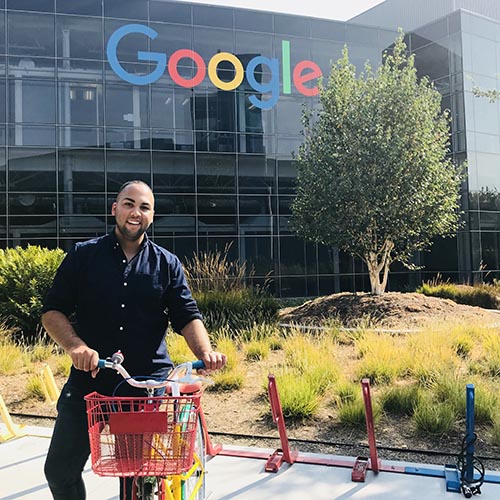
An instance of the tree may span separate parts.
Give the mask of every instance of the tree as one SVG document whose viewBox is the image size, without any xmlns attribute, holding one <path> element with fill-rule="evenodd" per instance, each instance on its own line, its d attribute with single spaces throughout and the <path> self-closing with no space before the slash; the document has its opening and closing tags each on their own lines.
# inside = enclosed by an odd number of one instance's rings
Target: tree
<svg viewBox="0 0 500 500">
<path fill-rule="evenodd" d="M 292 228 L 304 239 L 336 247 L 362 259 L 368 267 L 372 293 L 379 294 L 385 292 L 390 264 L 397 260 L 409 268 L 416 268 L 410 263 L 414 252 L 429 247 L 435 236 L 454 235 L 459 225 L 459 205 L 462 174 L 449 158 L 449 114 L 441 111 L 441 96 L 426 77 L 418 81 L 413 56 L 406 55 L 406 46 L 401 31 L 392 50 L 385 53 L 380 67 L 374 72 L 367 62 L 364 72 L 357 76 L 355 67 L 349 62 L 347 47 L 343 52 L 343 57 L 332 67 L 328 83 L 320 88 L 318 113 L 313 117 L 311 112 L 303 111 L 304 139 L 298 154 L 297 194 L 292 204 Z"/>
</svg>

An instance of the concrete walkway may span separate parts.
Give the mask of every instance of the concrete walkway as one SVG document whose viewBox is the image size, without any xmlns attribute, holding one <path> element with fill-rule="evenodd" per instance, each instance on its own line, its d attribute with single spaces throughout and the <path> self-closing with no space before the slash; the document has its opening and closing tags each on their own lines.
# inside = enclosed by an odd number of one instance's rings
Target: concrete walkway
<svg viewBox="0 0 500 500">
<path fill-rule="evenodd" d="M 264 471 L 265 460 L 224 456 L 216 456 L 207 463 L 207 500 L 266 500 L 270 499 L 303 500 L 315 499 L 320 500 L 433 500 L 465 498 L 459 493 L 447 493 L 444 478 L 382 472 L 376 475 L 369 471 L 365 483 L 351 483 L 351 470 L 347 468 L 297 463 L 290 465 L 286 464 L 276 473 L 268 473 Z M 39 427 L 25 427 L 26 436 L 6 441 L 0 445 L 0 500 L 50 500 L 51 496 L 43 475 L 43 464 L 49 444 L 51 429 Z M 88 465 L 84 474 L 89 500 L 118 500 L 117 478 L 101 478 L 94 475 Z M 500 483 L 484 483 L 479 500 L 500 500 Z M 384 461 L 384 465 L 405 465 L 432 469 L 439 473 L 444 467 Z M 316 455 L 303 453 L 302 457 L 333 459 L 331 455 Z M 257 451 L 249 448 L 225 447 L 238 451 Z M 500 479 L 500 473 L 488 473 L 493 477 Z M 334 457 L 351 461 L 353 457 Z M 273 450 L 264 450 L 270 454 Z"/>
</svg>

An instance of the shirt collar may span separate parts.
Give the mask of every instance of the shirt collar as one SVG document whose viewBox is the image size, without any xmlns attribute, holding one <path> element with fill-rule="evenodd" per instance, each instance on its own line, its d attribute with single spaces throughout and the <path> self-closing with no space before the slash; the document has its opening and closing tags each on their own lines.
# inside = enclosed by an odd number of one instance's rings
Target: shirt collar
<svg viewBox="0 0 500 500">
<path fill-rule="evenodd" d="M 115 232 L 115 228 L 114 227 L 110 233 L 109 232 L 110 243 L 112 248 L 115 249 L 121 248 L 120 242 L 119 241 L 116 236 Z M 139 254 L 150 242 L 150 240 L 147 234 L 148 233 L 144 233 L 144 237 L 139 249 L 138 252 Z"/>
</svg>

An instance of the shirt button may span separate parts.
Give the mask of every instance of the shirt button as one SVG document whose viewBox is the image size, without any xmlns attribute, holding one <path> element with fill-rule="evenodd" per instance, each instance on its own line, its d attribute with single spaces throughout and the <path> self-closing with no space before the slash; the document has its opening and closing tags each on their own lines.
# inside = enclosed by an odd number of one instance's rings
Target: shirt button
<svg viewBox="0 0 500 500">
<path fill-rule="evenodd" d="M 120 331 L 123 331 L 124 329 L 123 325 L 122 327 L 121 325 L 119 328 Z"/>
<path fill-rule="evenodd" d="M 121 304 L 121 307 L 124 308 L 125 308 L 125 304 Z"/>
<path fill-rule="evenodd" d="M 129 283 L 125 282 L 124 281 L 123 286 L 127 286 L 127 284 Z"/>
<path fill-rule="evenodd" d="M 123 259 L 122 262 L 123 263 L 125 264 L 127 262 L 126 259 Z"/>
</svg>

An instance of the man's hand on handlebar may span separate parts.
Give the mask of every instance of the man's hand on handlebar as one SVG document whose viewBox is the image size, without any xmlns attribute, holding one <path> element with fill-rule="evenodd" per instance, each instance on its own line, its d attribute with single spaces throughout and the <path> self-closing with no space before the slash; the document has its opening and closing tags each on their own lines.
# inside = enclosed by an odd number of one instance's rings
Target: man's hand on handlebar
<svg viewBox="0 0 500 500">
<path fill-rule="evenodd" d="M 99 370 L 98 366 L 99 356 L 98 352 L 85 345 L 81 345 L 74 348 L 69 352 L 73 365 L 76 369 L 81 370 L 87 372 L 91 371 L 91 376 L 95 378 Z"/>
<path fill-rule="evenodd" d="M 213 371 L 221 369 L 226 365 L 227 359 L 226 355 L 216 351 L 211 351 L 204 354 L 200 359 L 204 362 L 205 366 L 204 370 L 197 370 L 202 374 L 207 374 Z"/>
</svg>

